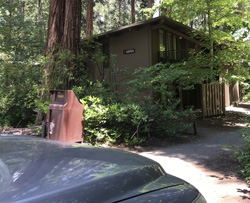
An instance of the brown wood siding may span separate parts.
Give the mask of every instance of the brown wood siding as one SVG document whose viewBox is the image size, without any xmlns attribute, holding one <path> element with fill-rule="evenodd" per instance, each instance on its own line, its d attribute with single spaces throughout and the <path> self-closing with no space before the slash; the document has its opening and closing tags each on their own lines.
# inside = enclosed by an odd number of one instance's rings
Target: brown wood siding
<svg viewBox="0 0 250 203">
<path fill-rule="evenodd" d="M 152 30 L 152 65 L 153 65 L 157 63 L 158 63 L 158 59 L 159 45 L 159 30 Z"/>
</svg>

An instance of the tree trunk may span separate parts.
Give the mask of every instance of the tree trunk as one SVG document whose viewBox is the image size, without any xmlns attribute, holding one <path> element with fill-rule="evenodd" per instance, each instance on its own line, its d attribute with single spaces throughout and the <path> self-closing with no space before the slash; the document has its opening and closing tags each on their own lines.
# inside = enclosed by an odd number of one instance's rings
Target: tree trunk
<svg viewBox="0 0 250 203">
<path fill-rule="evenodd" d="M 147 0 L 147 2 L 148 8 L 152 8 L 152 0 Z"/>
<path fill-rule="evenodd" d="M 48 25 L 47 36 L 46 51 L 46 56 L 50 57 L 49 65 L 45 66 L 44 73 L 45 78 L 44 82 L 44 86 L 50 89 L 56 89 L 58 88 L 53 81 L 55 80 L 59 82 L 59 84 L 64 84 L 64 88 L 70 88 L 73 84 L 69 77 L 75 74 L 70 69 L 72 61 L 70 60 L 67 58 L 58 62 L 58 56 L 56 56 L 59 50 L 68 51 L 74 56 L 77 56 L 79 52 L 80 35 L 81 21 L 81 0 L 50 0 L 50 4 Z M 41 94 L 41 98 L 48 98 L 48 92 L 43 91 Z M 44 120 L 41 112 L 38 112 L 37 121 Z M 56 65 L 54 65 L 59 63 L 60 70 L 56 70 L 56 74 L 51 74 L 55 69 Z M 63 78 L 59 75 L 65 72 L 65 66 L 68 74 Z M 41 1 L 39 0 L 38 3 L 40 6 Z M 72 62 L 78 63 L 74 61 Z"/>
<path fill-rule="evenodd" d="M 86 37 L 87 37 L 93 33 L 93 7 L 94 5 L 93 0 L 89 0 L 87 6 L 87 17 L 86 32 Z"/>
<path fill-rule="evenodd" d="M 212 24 L 211 13 L 211 5 L 210 0 L 208 0 L 206 1 L 207 7 L 207 21 L 208 25 L 209 37 L 209 42 L 210 58 L 210 69 L 213 70 L 214 55 L 213 44 L 213 38 L 212 34 L 213 30 Z"/>
<path fill-rule="evenodd" d="M 25 3 L 23 0 L 21 3 L 20 11 L 22 23 L 24 23 L 25 8 Z M 21 30 L 20 35 L 19 35 L 21 40 L 19 41 L 21 49 L 22 47 L 23 49 L 23 32 L 22 34 L 23 27 L 21 27 Z"/>
<path fill-rule="evenodd" d="M 203 29 L 205 29 L 202 31 L 206 32 L 207 28 L 207 19 L 206 14 L 202 14 L 202 20 L 201 25 L 203 25 Z"/>
<path fill-rule="evenodd" d="M 169 18 L 171 18 L 172 8 L 171 6 L 166 7 L 168 8 L 165 7 L 160 10 L 160 15 L 164 14 Z"/>
<path fill-rule="evenodd" d="M 135 23 L 135 0 L 131 0 L 131 11 L 132 19 L 132 23 Z"/>
<path fill-rule="evenodd" d="M 20 13 L 24 14 L 25 8 L 25 2 L 23 0 L 21 3 Z"/>
<path fill-rule="evenodd" d="M 63 36 L 61 44 L 63 49 L 67 49 L 71 51 L 72 54 L 77 55 L 78 55 L 79 51 L 80 36 L 81 30 L 81 0 L 66 0 L 65 9 L 64 29 Z"/>
<path fill-rule="evenodd" d="M 121 24 L 121 0 L 118 0 L 118 16 L 119 14 L 118 20 L 119 18 L 118 23 L 118 28 Z"/>
<path fill-rule="evenodd" d="M 41 22 L 43 17 L 42 14 L 42 4 L 41 0 L 38 0 L 38 18 L 39 22 Z"/>
<path fill-rule="evenodd" d="M 69 50 L 71 54 L 76 55 L 79 53 L 80 32 L 81 20 L 81 0 L 50 0 L 50 7 L 49 16 L 47 37 L 46 52 L 47 55 L 52 55 L 52 63 L 46 69 L 48 78 L 47 79 L 47 83 L 54 79 L 49 77 L 50 71 L 54 69 L 54 63 L 57 59 L 53 56 L 58 52 L 59 49 L 65 50 Z M 70 64 L 67 60 L 63 65 L 61 71 L 63 72 L 66 65 L 67 70 L 68 68 L 68 72 L 70 72 L 69 67 L 70 69 Z M 68 87 L 70 81 L 67 75 L 62 82 L 68 83 Z"/>
<path fill-rule="evenodd" d="M 243 11 L 242 13 L 243 7 L 243 3 L 241 2 L 242 3 L 238 3 L 238 14 L 241 16 L 243 16 Z"/>
<path fill-rule="evenodd" d="M 58 50 L 55 50 L 57 45 L 62 45 L 62 40 L 64 28 L 65 14 L 65 1 L 67 0 L 50 0 L 49 18 L 48 22 L 47 41 L 46 48 L 46 52 L 47 54 L 51 54 L 53 55 Z"/>
<path fill-rule="evenodd" d="M 11 8 L 9 11 L 8 9 L 9 15 L 9 19 L 6 19 L 6 26 L 8 30 L 9 31 L 5 33 L 4 38 L 5 42 L 9 42 L 11 41 L 11 30 L 12 26 L 11 22 L 12 14 Z M 9 0 L 5 0 L 5 3 L 8 4 L 9 2 Z M 10 43 L 6 43 L 8 44 Z"/>
<path fill-rule="evenodd" d="M 40 24 L 42 24 L 43 16 L 42 8 L 42 4 L 41 0 L 38 0 L 38 20 Z M 40 41 L 42 44 L 44 40 L 43 36 L 42 27 L 40 27 L 39 30 Z"/>
<path fill-rule="evenodd" d="M 172 8 L 170 5 L 167 9 L 167 17 L 170 18 L 171 18 Z"/>
</svg>

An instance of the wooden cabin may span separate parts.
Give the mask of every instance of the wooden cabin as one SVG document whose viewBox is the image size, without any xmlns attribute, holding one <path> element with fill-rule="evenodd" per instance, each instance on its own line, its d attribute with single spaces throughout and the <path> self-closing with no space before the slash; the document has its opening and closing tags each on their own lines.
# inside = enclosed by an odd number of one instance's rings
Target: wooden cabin
<svg viewBox="0 0 250 203">
<path fill-rule="evenodd" d="M 186 59 L 191 49 L 197 52 L 200 50 L 200 42 L 190 36 L 192 28 L 164 16 L 159 17 L 125 26 L 103 33 L 97 36 L 97 40 L 102 44 L 102 52 L 110 58 L 114 55 L 116 55 L 112 63 L 114 64 L 100 63 L 92 69 L 92 76 L 97 80 L 104 80 L 122 84 L 118 87 L 118 91 L 126 91 L 126 86 L 122 85 L 131 79 L 131 78 L 121 72 L 116 74 L 115 77 L 108 69 L 108 67 L 112 66 L 117 69 L 121 69 L 132 72 L 139 67 L 149 67 L 160 62 L 166 63 L 164 62 L 174 63 Z M 202 89 L 198 84 L 195 89 L 187 92 L 183 91 L 182 96 L 182 102 L 184 106 L 191 105 L 201 108 L 202 106 Z M 225 104 L 229 105 L 234 101 L 239 100 L 239 94 L 237 88 L 233 87 L 234 96 L 230 95 L 231 90 L 228 85 L 225 88 Z"/>
</svg>

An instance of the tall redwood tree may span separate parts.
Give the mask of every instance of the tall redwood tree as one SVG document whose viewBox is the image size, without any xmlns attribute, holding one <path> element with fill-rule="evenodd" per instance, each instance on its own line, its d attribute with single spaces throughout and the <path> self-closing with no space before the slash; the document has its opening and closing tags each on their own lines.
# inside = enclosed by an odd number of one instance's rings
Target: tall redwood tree
<svg viewBox="0 0 250 203">
<path fill-rule="evenodd" d="M 51 65 L 47 66 L 46 69 L 48 78 L 47 79 L 47 83 L 54 79 L 50 77 L 50 71 L 54 69 L 54 62 L 56 62 L 57 58 L 53 56 L 57 53 L 59 49 L 65 50 L 69 50 L 72 55 L 78 55 L 79 51 L 79 47 L 81 26 L 81 0 L 50 0 L 50 5 L 47 36 L 46 53 L 48 55 L 52 55 L 52 61 Z M 67 77 L 61 82 L 69 83 L 69 78 Z M 70 63 L 66 62 L 66 67 L 68 68 L 70 67 Z M 65 69 L 65 63 L 63 67 Z"/>
<path fill-rule="evenodd" d="M 86 30 L 86 37 L 87 37 L 93 33 L 93 10 L 94 4 L 93 0 L 89 0 L 87 4 L 87 15 Z"/>
<path fill-rule="evenodd" d="M 147 6 L 148 8 L 152 8 L 152 0 L 147 0 Z"/>
<path fill-rule="evenodd" d="M 131 0 L 131 11 L 132 19 L 132 23 L 135 23 L 135 0 Z"/>
</svg>

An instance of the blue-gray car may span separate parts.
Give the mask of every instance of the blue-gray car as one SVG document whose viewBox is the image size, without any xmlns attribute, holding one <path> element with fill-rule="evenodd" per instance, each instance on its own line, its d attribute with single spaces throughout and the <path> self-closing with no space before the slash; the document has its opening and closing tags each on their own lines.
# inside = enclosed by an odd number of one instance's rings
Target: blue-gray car
<svg viewBox="0 0 250 203">
<path fill-rule="evenodd" d="M 82 144 L 72 144 L 30 136 L 1 134 L 0 137 L 0 203 L 21 202 L 43 203 L 50 202 L 66 202 L 75 203 L 79 202 L 94 203 L 110 202 L 135 203 L 144 203 L 148 202 L 153 203 L 168 202 L 193 203 L 202 203 L 206 202 L 204 198 L 197 189 L 188 183 L 176 177 L 165 173 L 162 167 L 154 161 L 136 154 L 114 149 L 104 148 L 99 148 Z"/>
</svg>

